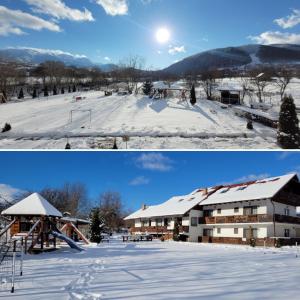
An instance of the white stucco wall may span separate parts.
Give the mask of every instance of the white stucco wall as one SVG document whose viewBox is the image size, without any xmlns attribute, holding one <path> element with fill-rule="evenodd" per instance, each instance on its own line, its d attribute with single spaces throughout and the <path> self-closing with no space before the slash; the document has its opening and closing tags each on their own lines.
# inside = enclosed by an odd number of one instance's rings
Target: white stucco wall
<svg viewBox="0 0 300 300">
<path fill-rule="evenodd" d="M 290 211 L 290 216 L 296 217 L 297 215 L 297 208 L 294 206 L 284 204 L 275 202 L 273 202 L 275 207 L 275 214 L 284 215 L 285 215 L 285 208 L 288 208 Z M 267 214 L 272 215 L 274 210 L 272 203 L 269 199 L 266 203 L 267 207 Z"/>
<path fill-rule="evenodd" d="M 213 216 L 216 217 L 228 216 L 243 215 L 244 213 L 244 207 L 251 206 L 257 206 L 258 214 L 267 214 L 267 207 L 268 200 L 258 200 L 260 201 L 243 202 L 231 203 L 212 205 L 208 206 L 204 206 L 204 210 L 213 210 Z M 235 208 L 239 208 L 239 211 L 237 212 L 234 211 Z M 221 213 L 218 213 L 218 209 L 221 209 Z"/>
</svg>

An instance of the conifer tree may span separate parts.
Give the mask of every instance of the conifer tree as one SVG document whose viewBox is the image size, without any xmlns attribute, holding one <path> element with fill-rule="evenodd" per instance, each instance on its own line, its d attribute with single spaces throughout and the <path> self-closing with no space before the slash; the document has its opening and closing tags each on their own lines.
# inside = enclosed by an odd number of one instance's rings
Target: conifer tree
<svg viewBox="0 0 300 300">
<path fill-rule="evenodd" d="M 19 93 L 18 98 L 19 99 L 23 99 L 24 98 L 24 94 L 23 89 L 22 87 Z"/>
<path fill-rule="evenodd" d="M 300 141 L 299 122 L 296 111 L 296 107 L 293 100 L 292 96 L 285 96 L 282 101 L 279 119 L 278 131 L 277 135 L 277 139 L 280 146 L 285 149 L 300 149 Z"/>
<path fill-rule="evenodd" d="M 153 86 L 152 82 L 148 81 L 146 81 L 143 85 L 143 93 L 148 96 L 149 96 L 153 87 Z"/>
<path fill-rule="evenodd" d="M 37 92 L 36 88 L 34 88 L 32 97 L 33 99 L 37 98 Z"/>
<path fill-rule="evenodd" d="M 195 105 L 197 101 L 196 96 L 195 87 L 193 83 L 190 94 L 190 102 L 193 106 Z"/>
<path fill-rule="evenodd" d="M 49 95 L 48 88 L 46 85 L 44 88 L 44 97 L 48 97 Z"/>
<path fill-rule="evenodd" d="M 68 93 L 71 93 L 71 86 L 69 86 L 68 89 Z"/>
<path fill-rule="evenodd" d="M 179 241 L 179 224 L 177 218 L 176 218 L 174 222 L 173 236 L 173 240 L 175 241 Z"/>
<path fill-rule="evenodd" d="M 73 88 L 73 92 L 76 92 L 76 86 L 74 84 Z"/>
<path fill-rule="evenodd" d="M 65 90 L 63 86 L 61 89 L 61 94 L 65 94 Z"/>
<path fill-rule="evenodd" d="M 57 95 L 57 89 L 55 85 L 53 88 L 53 95 Z"/>
<path fill-rule="evenodd" d="M 113 151 L 114 150 L 118 150 L 117 141 L 117 139 L 114 139 Z"/>
<path fill-rule="evenodd" d="M 94 208 L 91 213 L 90 217 L 91 221 L 90 227 L 90 231 L 91 239 L 90 237 L 91 242 L 96 243 L 100 243 L 101 241 L 101 227 L 102 223 L 100 217 L 100 213 L 99 208 Z"/>
</svg>

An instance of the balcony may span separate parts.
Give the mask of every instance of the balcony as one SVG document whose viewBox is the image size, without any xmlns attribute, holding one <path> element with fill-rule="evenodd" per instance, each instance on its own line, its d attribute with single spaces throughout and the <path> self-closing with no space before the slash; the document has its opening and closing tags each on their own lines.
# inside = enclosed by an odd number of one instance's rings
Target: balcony
<svg viewBox="0 0 300 300">
<path fill-rule="evenodd" d="M 168 229 L 168 227 L 164 226 L 153 226 L 149 227 L 132 227 L 130 230 L 131 233 L 140 233 L 157 234 L 172 233 L 173 231 L 172 229 Z M 179 232 L 182 233 L 189 233 L 189 226 L 180 226 L 179 228 Z"/>
<path fill-rule="evenodd" d="M 230 224 L 247 223 L 260 223 L 271 222 L 275 221 L 281 223 L 285 223 L 300 224 L 300 219 L 299 217 L 295 217 L 280 215 L 276 214 L 274 219 L 273 220 L 273 215 L 261 214 L 259 215 L 245 215 L 235 216 L 213 217 L 206 217 L 202 218 L 203 224 L 225 224 L 232 223 Z"/>
</svg>

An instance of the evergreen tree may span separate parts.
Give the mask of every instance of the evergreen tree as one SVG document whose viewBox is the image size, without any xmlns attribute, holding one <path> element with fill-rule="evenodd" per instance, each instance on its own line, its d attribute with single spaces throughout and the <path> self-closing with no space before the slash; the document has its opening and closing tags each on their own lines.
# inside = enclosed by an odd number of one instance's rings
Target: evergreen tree
<svg viewBox="0 0 300 300">
<path fill-rule="evenodd" d="M 73 92 L 76 92 L 76 86 L 74 84 L 73 88 Z"/>
<path fill-rule="evenodd" d="M 44 97 L 48 97 L 49 95 L 48 88 L 46 85 L 44 88 Z"/>
<path fill-rule="evenodd" d="M 69 86 L 68 89 L 68 93 L 71 93 L 71 86 Z"/>
<path fill-rule="evenodd" d="M 173 236 L 173 240 L 175 241 L 179 241 L 179 224 L 177 218 L 176 218 L 174 222 Z"/>
<path fill-rule="evenodd" d="M 146 81 L 143 85 L 143 93 L 148 96 L 149 96 L 153 87 L 153 86 L 152 82 L 148 81 Z"/>
<path fill-rule="evenodd" d="M 90 237 L 91 242 L 96 243 L 100 243 L 101 241 L 101 227 L 102 223 L 100 217 L 100 213 L 99 208 L 94 208 L 91 213 L 90 218 L 91 222 L 90 227 L 90 231 L 91 239 Z"/>
<path fill-rule="evenodd" d="M 63 86 L 61 89 L 61 94 L 65 94 L 65 90 Z"/>
<path fill-rule="evenodd" d="M 57 95 L 57 89 L 55 85 L 53 88 L 53 95 Z"/>
<path fill-rule="evenodd" d="M 117 139 L 114 139 L 113 151 L 114 150 L 118 150 L 117 141 Z"/>
<path fill-rule="evenodd" d="M 190 94 L 190 102 L 193 106 L 195 105 L 197 101 L 196 96 L 195 87 L 193 83 Z"/>
<path fill-rule="evenodd" d="M 19 99 L 23 99 L 24 98 L 24 94 L 23 89 L 22 87 L 19 93 L 18 98 Z"/>
<path fill-rule="evenodd" d="M 280 113 L 278 129 L 277 138 L 278 142 L 282 148 L 287 149 L 300 149 L 300 141 L 299 122 L 296 111 L 296 107 L 293 100 L 292 96 L 285 96 L 282 101 Z"/>
<path fill-rule="evenodd" d="M 36 88 L 34 88 L 32 97 L 33 99 L 37 98 L 37 92 Z"/>
</svg>

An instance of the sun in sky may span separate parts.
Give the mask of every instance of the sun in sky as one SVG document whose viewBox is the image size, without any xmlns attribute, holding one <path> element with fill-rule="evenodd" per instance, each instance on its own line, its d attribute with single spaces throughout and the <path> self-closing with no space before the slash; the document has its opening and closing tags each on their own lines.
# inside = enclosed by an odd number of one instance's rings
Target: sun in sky
<svg viewBox="0 0 300 300">
<path fill-rule="evenodd" d="M 156 32 L 156 38 L 157 42 L 161 44 L 165 44 L 165 43 L 169 42 L 171 35 L 170 30 L 166 28 L 159 28 Z"/>
</svg>

